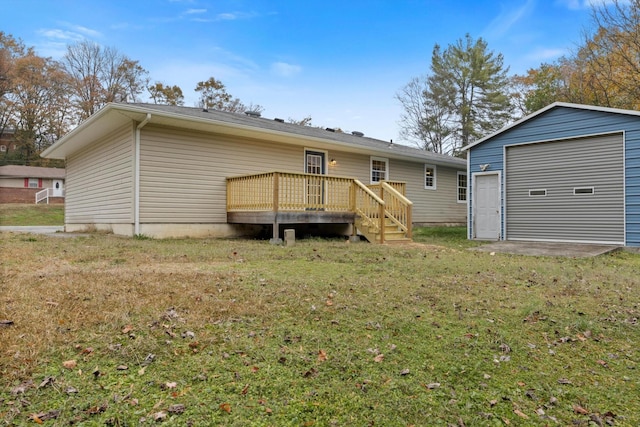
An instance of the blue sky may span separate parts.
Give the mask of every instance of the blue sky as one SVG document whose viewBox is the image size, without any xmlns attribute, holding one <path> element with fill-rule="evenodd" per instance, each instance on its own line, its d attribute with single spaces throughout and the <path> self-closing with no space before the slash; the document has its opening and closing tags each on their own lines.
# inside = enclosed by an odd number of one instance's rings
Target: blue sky
<svg viewBox="0 0 640 427">
<path fill-rule="evenodd" d="M 580 40 L 582 32 L 590 26 L 589 0 L 222 0 L 2 0 L 0 30 L 23 40 L 27 46 L 33 46 L 40 55 L 61 59 L 67 45 L 85 39 L 116 48 L 148 70 L 153 81 L 180 86 L 185 94 L 185 105 L 193 106 L 197 98 L 194 88 L 197 82 L 214 77 L 226 84 L 227 91 L 247 104 L 252 103 L 266 107 L 262 116 L 299 119 L 311 115 L 313 125 L 362 131 L 368 136 L 398 142 L 400 107 L 394 96 L 411 78 L 424 74 L 429 70 L 431 53 L 436 42 L 444 48 L 469 34 L 475 39 L 481 37 L 487 41 L 489 49 L 504 56 L 504 65 L 510 67 L 510 74 L 522 73 L 570 52 Z"/>
</svg>

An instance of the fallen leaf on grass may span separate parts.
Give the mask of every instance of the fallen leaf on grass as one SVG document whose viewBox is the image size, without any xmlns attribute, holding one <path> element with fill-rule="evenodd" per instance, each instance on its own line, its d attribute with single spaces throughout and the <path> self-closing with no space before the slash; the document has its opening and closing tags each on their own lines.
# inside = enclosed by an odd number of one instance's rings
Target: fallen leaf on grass
<svg viewBox="0 0 640 427">
<path fill-rule="evenodd" d="M 154 421 L 158 422 L 159 421 L 163 421 L 166 419 L 167 415 L 167 413 L 163 411 L 161 411 L 154 414 L 153 413 L 153 417 Z"/>
<path fill-rule="evenodd" d="M 311 370 L 306 371 L 303 375 L 303 377 L 307 378 L 311 377 L 315 377 L 318 373 L 318 371 L 314 368 L 309 369 Z"/>
<path fill-rule="evenodd" d="M 184 412 L 185 410 L 185 405 L 183 404 L 176 404 L 169 406 L 168 411 L 169 413 L 176 414 L 180 414 Z"/>
<path fill-rule="evenodd" d="M 35 386 L 32 380 L 27 380 L 29 381 L 24 382 L 17 386 L 11 389 L 11 394 L 16 395 L 25 393 L 27 389 L 35 387 Z"/>
<path fill-rule="evenodd" d="M 574 404 L 572 407 L 575 413 L 584 415 L 589 414 L 589 411 L 586 409 L 580 406 L 581 405 Z"/>
<path fill-rule="evenodd" d="M 223 403 L 221 404 L 220 404 L 219 408 L 223 411 L 228 412 L 226 413 L 231 413 L 231 405 L 228 403 Z"/>
<path fill-rule="evenodd" d="M 241 393 L 242 395 L 246 395 L 248 391 L 249 387 L 249 384 L 246 384 L 242 390 Z"/>
<path fill-rule="evenodd" d="M 436 382 L 435 383 L 423 384 L 424 387 L 428 389 L 434 389 L 439 388 L 441 384 Z"/>
<path fill-rule="evenodd" d="M 529 417 L 521 411 L 517 409 L 514 409 L 514 413 L 520 417 L 526 419 L 530 418 Z"/>
<path fill-rule="evenodd" d="M 318 361 L 322 362 L 327 360 L 327 355 L 325 351 L 321 349 L 318 353 Z"/>
<path fill-rule="evenodd" d="M 560 378 L 559 380 L 558 378 L 558 383 L 561 384 L 571 384 L 573 383 L 569 380 L 565 378 Z"/>
<path fill-rule="evenodd" d="M 75 369 L 77 366 L 77 361 L 75 360 L 66 360 L 68 361 L 64 361 L 62 365 L 66 368 L 69 369 Z"/>
<path fill-rule="evenodd" d="M 175 382 L 165 382 L 161 387 L 161 388 L 166 389 L 172 389 L 177 387 L 177 383 Z"/>
<path fill-rule="evenodd" d="M 108 406 L 106 404 L 94 406 L 85 411 L 87 414 L 92 415 L 98 414 L 103 412 L 106 411 L 106 410 Z"/>
<path fill-rule="evenodd" d="M 384 359 L 384 354 L 381 353 L 374 357 L 374 362 L 379 363 L 381 363 Z"/>
<path fill-rule="evenodd" d="M 131 325 L 127 325 L 120 331 L 124 334 L 127 334 L 133 331 L 134 329 L 135 328 Z"/>
<path fill-rule="evenodd" d="M 48 386 L 53 385 L 55 381 L 55 378 L 50 376 L 48 376 L 39 384 L 38 388 L 42 388 Z"/>
<path fill-rule="evenodd" d="M 602 360 L 597 360 L 597 363 L 606 368 L 608 367 L 608 365 L 606 361 Z"/>
</svg>

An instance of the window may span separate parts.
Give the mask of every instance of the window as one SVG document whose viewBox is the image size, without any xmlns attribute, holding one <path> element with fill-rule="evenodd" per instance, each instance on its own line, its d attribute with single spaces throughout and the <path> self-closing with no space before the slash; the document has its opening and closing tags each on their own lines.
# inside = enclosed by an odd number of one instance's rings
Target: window
<svg viewBox="0 0 640 427">
<path fill-rule="evenodd" d="M 371 183 L 376 183 L 388 179 L 388 159 L 383 158 L 371 157 Z"/>
<path fill-rule="evenodd" d="M 28 181 L 28 187 L 31 188 L 39 188 L 39 180 L 36 178 L 29 178 Z"/>
<path fill-rule="evenodd" d="M 578 187 L 573 189 L 573 194 L 576 195 L 588 194 L 589 195 L 594 194 L 595 190 L 594 191 L 594 187 Z"/>
<path fill-rule="evenodd" d="M 432 165 L 425 165 L 425 189 L 436 189 L 436 166 Z"/>
<path fill-rule="evenodd" d="M 529 197 L 543 197 L 547 195 L 547 190 L 545 189 L 530 189 L 529 192 Z"/>
<path fill-rule="evenodd" d="M 0 152 L 6 152 L 7 148 L 7 146 L 5 145 L 0 145 Z"/>
<path fill-rule="evenodd" d="M 467 202 L 467 176 L 466 172 L 457 172 L 457 202 Z"/>
</svg>

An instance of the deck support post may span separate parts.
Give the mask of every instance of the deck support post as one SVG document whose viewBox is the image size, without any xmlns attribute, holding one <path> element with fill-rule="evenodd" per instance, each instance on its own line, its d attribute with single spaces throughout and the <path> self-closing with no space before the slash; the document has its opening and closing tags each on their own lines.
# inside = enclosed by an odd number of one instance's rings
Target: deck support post
<svg viewBox="0 0 640 427">
<path fill-rule="evenodd" d="M 279 223 L 278 219 L 279 201 L 279 172 L 274 172 L 273 177 L 273 202 L 272 200 L 274 214 L 272 239 L 270 241 L 271 244 L 281 244 L 282 240 L 279 236 Z"/>
</svg>

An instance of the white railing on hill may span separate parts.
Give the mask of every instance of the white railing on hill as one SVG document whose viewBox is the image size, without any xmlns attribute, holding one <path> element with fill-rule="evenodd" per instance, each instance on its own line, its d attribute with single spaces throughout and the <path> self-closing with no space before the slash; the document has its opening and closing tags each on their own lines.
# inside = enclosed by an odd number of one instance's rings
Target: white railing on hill
<svg viewBox="0 0 640 427">
<path fill-rule="evenodd" d="M 53 189 L 46 188 L 36 193 L 35 198 L 35 203 L 37 204 L 44 200 L 46 200 L 47 205 L 49 203 L 50 191 Z"/>
</svg>

